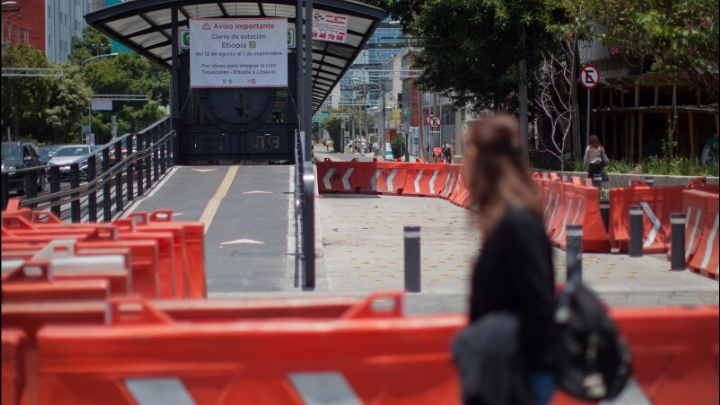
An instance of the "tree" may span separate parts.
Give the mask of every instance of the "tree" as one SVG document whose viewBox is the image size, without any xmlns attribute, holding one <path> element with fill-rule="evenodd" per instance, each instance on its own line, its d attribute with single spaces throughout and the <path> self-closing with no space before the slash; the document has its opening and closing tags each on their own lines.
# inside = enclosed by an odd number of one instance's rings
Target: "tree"
<svg viewBox="0 0 720 405">
<path fill-rule="evenodd" d="M 56 65 L 64 69 L 64 76 L 50 81 L 50 97 L 49 106 L 44 110 L 43 129 L 42 133 L 44 140 L 54 143 L 67 143 L 79 140 L 83 118 L 89 107 L 91 90 L 85 82 L 78 67 L 67 63 Z"/>
<path fill-rule="evenodd" d="M 72 63 L 80 65 L 86 60 L 92 57 L 104 54 L 108 54 L 112 52 L 112 46 L 109 38 L 91 26 L 86 26 L 81 37 L 74 37 L 72 41 L 72 51 L 68 59 Z"/>
<path fill-rule="evenodd" d="M 12 126 L 15 138 L 36 135 L 31 128 L 36 128 L 37 123 L 42 122 L 42 113 L 48 106 L 50 98 L 50 79 L 33 77 L 2 77 L 2 121 L 4 126 Z M 19 45 L 2 49 L 2 67 L 29 68 L 49 68 L 50 66 L 43 52 L 29 45 Z"/>
<path fill-rule="evenodd" d="M 536 103 L 540 112 L 546 116 L 549 123 L 548 137 L 540 136 L 540 143 L 539 152 L 548 153 L 560 161 L 561 172 L 564 172 L 566 142 L 572 126 L 573 107 L 571 87 L 576 85 L 573 74 L 574 70 L 572 66 L 575 60 L 575 46 L 570 42 L 563 41 L 559 43 L 563 52 L 559 56 L 547 51 L 544 61 L 536 75 L 539 88 Z M 548 138 L 549 142 L 544 141 Z"/>
<path fill-rule="evenodd" d="M 169 97 L 170 72 L 161 68 L 138 54 L 121 53 L 116 57 L 99 59 L 87 64 L 84 69 L 85 76 L 94 93 L 99 94 L 140 94 L 147 95 L 150 99 L 158 101 L 162 105 L 169 105 Z"/>
<path fill-rule="evenodd" d="M 333 146 L 335 151 L 342 151 L 344 146 L 342 140 L 342 128 L 343 118 L 336 115 L 329 115 L 321 124 L 322 128 L 327 130 L 333 142 Z"/>
<path fill-rule="evenodd" d="M 541 51 L 548 46 L 550 37 L 545 27 L 551 16 L 543 0 L 479 0 L 475 1 L 453 0 L 433 0 L 405 1 L 383 3 L 378 0 L 392 15 L 403 23 L 406 32 L 422 40 L 424 48 L 416 54 L 416 66 L 423 71 L 418 83 L 425 89 L 445 94 L 459 105 L 472 104 L 478 109 L 498 109 L 513 110 L 517 105 L 516 93 L 519 85 L 528 81 L 520 75 L 521 61 L 525 61 L 528 70 L 533 70 L 541 60 Z"/>
<path fill-rule="evenodd" d="M 651 66 L 645 66 L 653 71 L 667 76 L 676 83 L 681 82 L 686 74 L 693 84 L 713 101 L 718 102 L 718 80 L 717 75 L 720 56 L 719 45 L 719 6 L 717 0 L 647 0 L 636 2 L 628 2 L 624 0 L 580 0 L 587 4 L 587 8 L 593 20 L 607 29 L 597 36 L 616 53 L 624 54 L 630 61 L 650 57 L 653 61 Z M 612 14 L 606 11 L 613 10 Z"/>
</svg>

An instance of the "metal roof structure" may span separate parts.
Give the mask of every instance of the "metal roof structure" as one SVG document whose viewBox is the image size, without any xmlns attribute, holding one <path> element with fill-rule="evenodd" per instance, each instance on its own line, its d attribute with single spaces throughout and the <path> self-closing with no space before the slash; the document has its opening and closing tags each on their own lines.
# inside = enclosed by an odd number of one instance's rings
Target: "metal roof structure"
<svg viewBox="0 0 720 405">
<path fill-rule="evenodd" d="M 195 18 L 274 17 L 288 18 L 288 28 L 295 28 L 296 0 L 240 1 L 176 0 L 136 0 L 117 4 L 85 15 L 87 23 L 122 44 L 163 66 L 168 68 L 172 68 L 172 11 L 175 6 L 178 10 L 178 27 L 188 27 L 188 20 Z M 387 14 L 381 9 L 352 1 L 342 0 L 314 0 L 313 10 L 343 14 L 348 16 L 348 32 L 346 43 L 336 43 L 317 41 L 312 42 L 313 69 L 312 74 L 312 109 L 316 111 L 358 55 L 375 29 Z"/>
</svg>

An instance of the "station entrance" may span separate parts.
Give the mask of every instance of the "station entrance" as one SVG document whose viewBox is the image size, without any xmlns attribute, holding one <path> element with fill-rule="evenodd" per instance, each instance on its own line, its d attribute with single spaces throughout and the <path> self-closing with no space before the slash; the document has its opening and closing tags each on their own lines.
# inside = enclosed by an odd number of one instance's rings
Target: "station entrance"
<svg viewBox="0 0 720 405">
<path fill-rule="evenodd" d="M 311 116 L 322 104 L 358 55 L 373 32 L 385 15 L 384 11 L 368 5 L 341 0 L 290 0 L 217 2 L 198 0 L 137 0 L 119 4 L 88 14 L 87 23 L 122 44 L 172 71 L 170 116 L 178 142 L 174 143 L 173 159 L 179 164 L 218 162 L 268 161 L 291 162 L 295 160 L 296 132 L 309 146 L 311 141 Z M 185 41 L 188 35 L 192 38 L 192 20 L 273 19 L 287 20 L 287 50 L 287 86 L 248 86 L 244 84 L 200 87 L 192 84 L 192 50 Z M 310 159 L 307 151 L 304 161 Z"/>
</svg>

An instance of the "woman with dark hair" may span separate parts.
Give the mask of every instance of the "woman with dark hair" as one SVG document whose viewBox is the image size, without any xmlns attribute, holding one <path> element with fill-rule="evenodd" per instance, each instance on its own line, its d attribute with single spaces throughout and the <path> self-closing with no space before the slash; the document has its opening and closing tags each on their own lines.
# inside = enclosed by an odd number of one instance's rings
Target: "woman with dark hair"
<svg viewBox="0 0 720 405">
<path fill-rule="evenodd" d="M 595 175 L 601 175 L 605 166 L 609 164 L 609 160 L 596 134 L 589 137 L 589 143 L 586 149 L 584 157 L 584 167 L 586 167 L 588 171 L 588 177 L 593 180 Z"/>
<path fill-rule="evenodd" d="M 536 405 L 545 405 L 551 401 L 556 385 L 555 373 L 557 332 L 554 320 L 555 304 L 555 280 L 551 245 L 544 228 L 542 211 L 535 186 L 521 151 L 522 138 L 517 120 L 509 115 L 496 115 L 469 124 L 465 168 L 473 203 L 476 208 L 483 240 L 481 253 L 474 267 L 471 288 L 469 321 L 473 323 L 488 315 L 499 313 L 510 313 L 519 323 L 518 341 L 519 353 L 522 358 L 522 377 Z"/>
</svg>

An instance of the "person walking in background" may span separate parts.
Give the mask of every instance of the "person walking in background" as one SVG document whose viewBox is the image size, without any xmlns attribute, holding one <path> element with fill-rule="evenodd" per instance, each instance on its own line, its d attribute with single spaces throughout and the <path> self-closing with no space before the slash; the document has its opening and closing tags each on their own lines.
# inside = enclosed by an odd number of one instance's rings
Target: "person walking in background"
<svg viewBox="0 0 720 405">
<path fill-rule="evenodd" d="M 609 165 L 609 159 L 606 154 L 605 151 L 596 135 L 592 135 L 589 139 L 589 143 L 586 149 L 584 157 L 584 166 L 588 171 L 588 178 L 593 179 L 595 175 L 602 175 L 605 166 Z"/>
<path fill-rule="evenodd" d="M 702 155 L 702 161 L 704 165 L 712 166 L 718 164 L 718 160 L 720 144 L 720 142 L 717 131 L 707 142 L 703 150 Z"/>
<path fill-rule="evenodd" d="M 447 144 L 446 144 L 443 153 L 444 151 L 444 157 L 447 163 L 450 164 L 452 163 L 453 158 L 453 154 L 451 145 Z"/>
<path fill-rule="evenodd" d="M 518 342 L 522 365 L 517 368 L 535 405 L 547 405 L 551 400 L 556 388 L 556 372 L 558 332 L 554 321 L 555 303 L 555 279 L 551 244 L 543 225 L 543 213 L 536 189 L 522 154 L 520 128 L 516 119 L 508 115 L 496 115 L 469 124 L 466 153 L 467 163 L 465 168 L 473 206 L 477 207 L 477 216 L 483 241 L 482 251 L 474 266 L 471 284 L 469 318 L 471 324 L 493 314 L 510 313 L 519 323 Z"/>
</svg>

